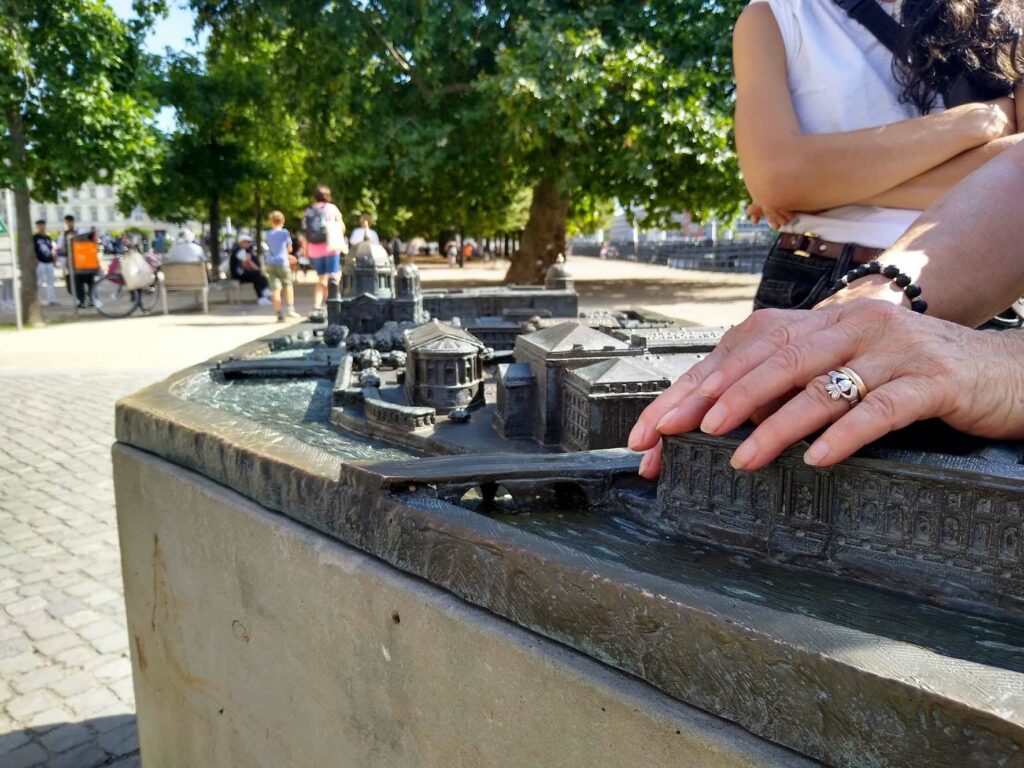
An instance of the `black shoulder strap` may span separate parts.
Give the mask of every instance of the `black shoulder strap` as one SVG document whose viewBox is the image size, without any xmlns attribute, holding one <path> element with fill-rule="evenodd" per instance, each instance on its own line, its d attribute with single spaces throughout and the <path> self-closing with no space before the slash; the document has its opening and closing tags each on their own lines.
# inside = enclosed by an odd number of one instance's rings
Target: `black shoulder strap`
<svg viewBox="0 0 1024 768">
<path fill-rule="evenodd" d="M 900 26 L 898 22 L 894 19 L 878 4 L 877 0 L 833 0 L 836 4 L 846 12 L 848 16 L 862 25 L 889 50 L 894 53 L 898 42 Z"/>
<path fill-rule="evenodd" d="M 833 0 L 836 4 L 846 12 L 848 16 L 862 25 L 889 50 L 894 53 L 898 43 L 901 26 L 878 4 L 877 0 Z M 947 108 L 967 103 L 989 100 L 1008 95 L 1004 90 L 980 87 L 966 73 L 962 72 L 950 84 L 942 95 L 944 103 Z"/>
</svg>

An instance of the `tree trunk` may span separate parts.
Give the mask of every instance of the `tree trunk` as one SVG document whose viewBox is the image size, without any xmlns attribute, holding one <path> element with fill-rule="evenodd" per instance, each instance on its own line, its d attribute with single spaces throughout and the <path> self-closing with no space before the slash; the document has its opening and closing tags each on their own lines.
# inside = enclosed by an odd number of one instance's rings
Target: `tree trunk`
<svg viewBox="0 0 1024 768">
<path fill-rule="evenodd" d="M 215 275 L 219 271 L 220 265 L 220 199 L 219 192 L 214 192 L 210 201 L 209 213 L 210 231 L 210 261 L 213 266 Z"/>
<path fill-rule="evenodd" d="M 506 283 L 529 284 L 541 284 L 549 266 L 557 260 L 558 255 L 565 252 L 566 225 L 568 202 L 560 191 L 554 178 L 545 177 L 534 187 L 528 220 L 522 235 L 518 252 L 513 254 L 512 263 L 504 279 Z"/>
<path fill-rule="evenodd" d="M 13 185 L 17 230 L 11 234 L 12 247 L 16 250 L 20 281 L 20 299 L 24 322 L 29 325 L 40 324 L 44 322 L 39 301 L 36 273 L 36 261 L 33 248 L 29 185 L 27 173 L 27 155 L 26 140 L 19 105 L 11 104 L 8 109 L 7 117 L 11 142 L 11 161 L 14 171 L 14 181 Z M 9 229 L 15 222 L 7 222 Z"/>
</svg>

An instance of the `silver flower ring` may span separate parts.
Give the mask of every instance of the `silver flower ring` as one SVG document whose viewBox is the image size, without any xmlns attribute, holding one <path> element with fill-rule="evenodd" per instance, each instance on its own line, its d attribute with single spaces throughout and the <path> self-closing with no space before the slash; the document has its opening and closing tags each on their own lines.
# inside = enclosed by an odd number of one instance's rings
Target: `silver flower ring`
<svg viewBox="0 0 1024 768">
<path fill-rule="evenodd" d="M 824 385 L 826 391 L 832 400 L 844 399 L 852 406 L 857 404 L 867 393 L 867 389 L 861 377 L 848 367 L 842 367 L 838 370 L 833 370 L 828 373 L 829 382 Z"/>
</svg>

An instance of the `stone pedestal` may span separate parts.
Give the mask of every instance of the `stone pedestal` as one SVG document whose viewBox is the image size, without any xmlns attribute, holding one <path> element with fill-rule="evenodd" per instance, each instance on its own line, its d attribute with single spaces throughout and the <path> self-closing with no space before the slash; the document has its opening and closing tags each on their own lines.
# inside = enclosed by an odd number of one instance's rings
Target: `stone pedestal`
<svg viewBox="0 0 1024 768">
<path fill-rule="evenodd" d="M 114 465 L 130 636 L 143 759 L 148 768 L 164 766 L 473 766 L 838 766 L 842 768 L 1012 768 L 1024 765 L 1024 645 L 1019 624 L 957 611 L 885 590 L 692 541 L 710 528 L 654 531 L 646 512 L 658 508 L 654 485 L 635 478 L 637 455 L 618 450 L 581 453 L 380 460 L 390 450 L 381 446 L 362 452 L 307 423 L 328 420 L 332 382 L 324 380 L 324 414 L 303 405 L 290 421 L 257 402 L 249 389 L 229 408 L 220 389 L 205 401 L 193 394 L 212 366 L 203 364 L 119 401 Z M 483 482 L 532 501 L 519 515 L 484 514 L 461 501 L 466 490 Z M 570 492 L 587 503 L 554 514 L 545 501 Z M 1019 486 L 999 488 L 1002 515 L 1021 502 Z M 705 473 L 689 487 L 708 482 L 711 502 L 721 484 Z M 234 351 L 237 358 L 267 348 L 264 342 Z M 684 514 L 703 513 L 687 499 Z"/>
<path fill-rule="evenodd" d="M 115 482 L 142 757 L 145 766 L 202 766 L 206 768 L 320 768 L 324 766 L 438 768 L 458 766 L 525 768 L 543 767 L 810 768 L 814 763 L 672 699 L 641 682 L 470 605 L 433 586 L 262 507 L 194 473 L 135 449 L 114 447 Z"/>
</svg>

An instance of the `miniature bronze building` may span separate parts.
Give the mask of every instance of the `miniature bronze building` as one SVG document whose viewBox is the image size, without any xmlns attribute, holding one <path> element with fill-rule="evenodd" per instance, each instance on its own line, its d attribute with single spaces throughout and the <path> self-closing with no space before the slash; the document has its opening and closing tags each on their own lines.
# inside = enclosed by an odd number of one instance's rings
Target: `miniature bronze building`
<svg viewBox="0 0 1024 768">
<path fill-rule="evenodd" d="M 665 532 L 692 536 L 829 571 L 845 572 L 894 590 L 912 582 L 921 593 L 944 595 L 945 602 L 976 602 L 980 595 L 998 595 L 1002 607 L 1018 610 L 1024 595 L 1024 494 L 1021 490 L 1024 475 L 1019 464 L 966 459 L 953 471 L 909 464 L 914 455 L 902 452 L 903 465 L 893 460 L 894 450 L 879 449 L 879 459 L 860 455 L 828 469 L 814 469 L 803 463 L 799 450 L 791 450 L 765 468 L 752 473 L 737 472 L 728 463 L 737 442 L 694 433 L 664 441 L 655 523 Z"/>
<path fill-rule="evenodd" d="M 553 290 L 574 290 L 574 280 L 564 262 L 564 257 L 560 256 L 558 261 L 550 266 L 547 270 L 545 276 L 545 288 Z"/>
<path fill-rule="evenodd" d="M 625 328 L 611 331 L 611 335 L 637 346 L 645 348 L 651 354 L 704 353 L 711 352 L 721 340 L 727 329 L 723 327 L 688 327 L 666 326 L 659 327 Z"/>
<path fill-rule="evenodd" d="M 496 373 L 497 399 L 493 420 L 494 429 L 501 436 L 507 439 L 532 437 L 533 431 L 533 418 L 536 389 L 534 375 L 529 365 L 524 363 L 499 365 Z"/>
<path fill-rule="evenodd" d="M 687 369 L 721 337 L 721 329 L 710 328 L 649 329 L 661 355 L 650 355 L 646 335 L 633 336 L 634 332 L 610 328 L 603 330 L 588 326 L 592 317 L 552 325 L 540 320 L 541 330 L 520 336 L 515 343 L 514 356 L 517 363 L 527 365 L 533 374 L 531 382 L 517 373 L 516 388 L 530 388 L 531 392 L 509 395 L 504 377 L 497 379 L 498 398 L 495 425 L 500 433 L 509 436 L 510 424 L 516 424 L 517 437 L 524 428 L 517 425 L 530 424 L 530 435 L 541 444 L 563 444 L 569 451 L 622 446 L 635 418 L 646 404 Z M 572 416 L 564 399 L 571 378 L 574 399 Z M 647 362 L 634 365 L 612 366 L 612 361 L 628 359 L 635 361 L 641 357 Z M 566 428 L 571 425 L 575 436 L 566 436 Z"/>
<path fill-rule="evenodd" d="M 407 360 L 405 379 L 407 399 L 411 405 L 432 407 L 444 415 L 456 407 L 471 407 L 483 404 L 483 344 L 465 330 L 434 321 L 405 332 Z"/>
<path fill-rule="evenodd" d="M 629 434 L 642 411 L 666 388 L 702 357 L 695 354 L 614 358 L 565 372 L 562 411 L 562 447 L 568 451 L 581 451 L 625 446 Z"/>
<path fill-rule="evenodd" d="M 429 316 L 444 319 L 459 317 L 464 321 L 468 318 L 508 316 L 509 312 L 519 310 L 530 310 L 529 315 L 544 314 L 555 317 L 574 318 L 578 313 L 578 298 L 575 290 L 548 290 L 540 286 L 507 286 L 444 290 L 440 289 L 423 291 L 423 308 Z"/>
<path fill-rule="evenodd" d="M 535 394 L 532 399 L 536 405 L 527 413 L 503 412 L 501 418 L 506 423 L 516 420 L 525 420 L 532 423 L 532 435 L 536 441 L 545 444 L 561 443 L 561 404 L 562 375 L 565 370 L 582 367 L 611 358 L 641 354 L 642 350 L 602 332 L 576 322 L 569 321 L 518 338 L 515 347 L 515 361 L 528 365 L 533 373 Z M 512 406 L 513 400 L 506 397 L 506 403 Z"/>
<path fill-rule="evenodd" d="M 504 351 L 513 350 L 517 339 L 524 331 L 523 322 L 501 317 L 478 317 L 469 319 L 465 324 L 466 329 L 489 348 Z"/>
<path fill-rule="evenodd" d="M 376 333 L 387 321 L 425 323 L 432 317 L 447 320 L 458 317 L 464 320 L 483 319 L 478 324 L 496 349 L 510 349 L 522 327 L 512 315 L 575 317 L 577 313 L 577 296 L 574 290 L 549 290 L 536 286 L 517 286 L 490 288 L 423 291 L 419 271 L 415 264 L 405 262 L 395 270 L 390 257 L 381 246 L 364 241 L 344 258 L 340 295 L 329 297 L 326 303 L 329 326 L 347 326 L 352 333 Z"/>
<path fill-rule="evenodd" d="M 383 248 L 364 242 L 355 249 L 357 253 L 347 255 L 342 275 L 343 283 L 342 295 L 329 297 L 326 302 L 329 326 L 345 325 L 353 333 L 376 333 L 386 322 L 424 322 L 428 319 L 422 308 L 419 272 L 415 265 L 403 264 L 398 270 L 396 286 L 392 284 L 391 260 Z"/>
<path fill-rule="evenodd" d="M 341 291 L 343 296 L 353 297 L 366 294 L 383 299 L 393 299 L 395 295 L 393 283 L 393 265 L 388 251 L 381 246 L 368 240 L 364 240 L 345 256 L 342 271 L 342 282 Z"/>
</svg>

